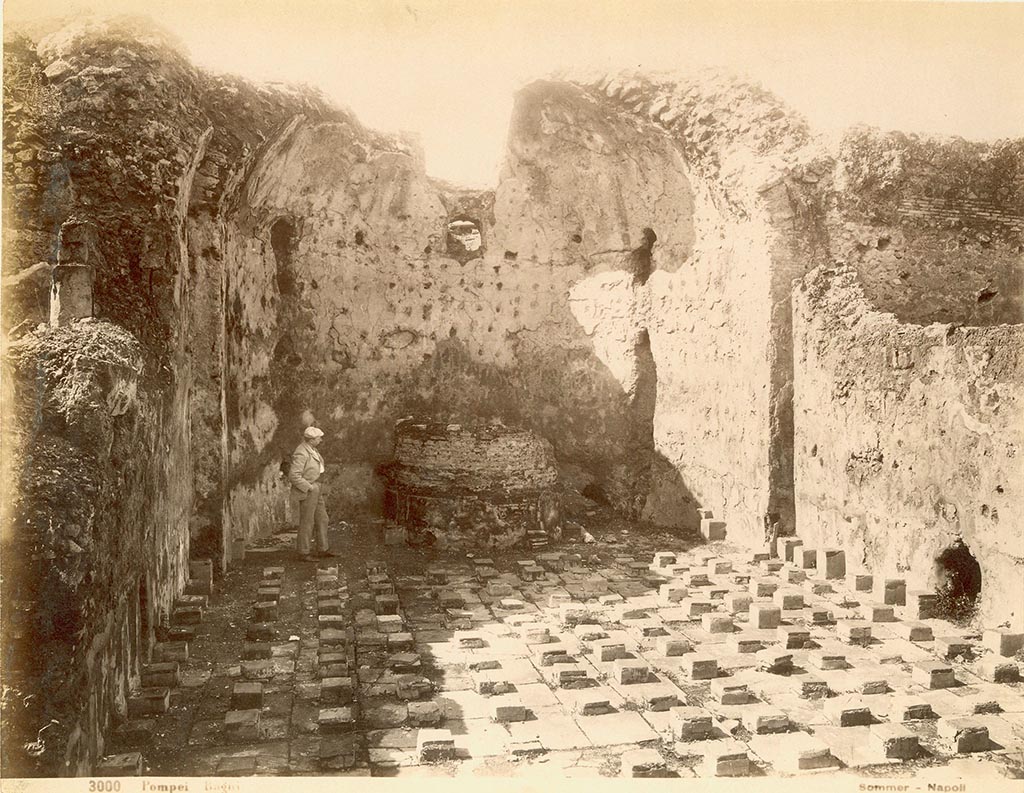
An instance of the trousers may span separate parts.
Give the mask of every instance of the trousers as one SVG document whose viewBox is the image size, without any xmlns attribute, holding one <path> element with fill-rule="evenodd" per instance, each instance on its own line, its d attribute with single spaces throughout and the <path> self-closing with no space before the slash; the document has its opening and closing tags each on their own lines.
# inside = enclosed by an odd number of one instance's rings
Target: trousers
<svg viewBox="0 0 1024 793">
<path fill-rule="evenodd" d="M 324 552 L 329 550 L 327 531 L 328 516 L 325 507 L 323 495 L 319 486 L 314 486 L 299 503 L 299 523 L 297 537 L 297 549 L 300 554 L 309 554 L 314 536 L 313 532 L 315 527 L 315 541 L 317 552 Z"/>
</svg>

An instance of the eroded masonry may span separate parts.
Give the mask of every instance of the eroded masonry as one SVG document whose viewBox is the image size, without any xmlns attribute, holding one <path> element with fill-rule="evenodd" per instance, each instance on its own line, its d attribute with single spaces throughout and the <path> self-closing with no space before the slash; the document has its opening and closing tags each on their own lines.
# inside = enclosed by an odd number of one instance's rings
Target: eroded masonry
<svg viewBox="0 0 1024 793">
<path fill-rule="evenodd" d="M 982 753 L 996 774 L 1023 774 L 1024 702 L 1019 675 L 1024 629 L 1024 359 L 1024 139 L 987 144 L 858 129 L 829 144 L 765 90 L 716 74 L 666 81 L 632 74 L 593 82 L 536 81 L 517 94 L 502 173 L 493 190 L 468 191 L 427 176 L 415 142 L 374 132 L 312 92 L 202 73 L 159 31 L 119 20 L 6 41 L 4 51 L 3 473 L 4 774 L 219 773 L 379 774 L 544 773 L 643 776 L 787 774 L 888 764 L 890 774 L 955 765 L 963 754 Z M 318 571 L 274 543 L 293 524 L 284 469 L 305 425 L 323 428 L 329 509 L 346 558 Z"/>
</svg>

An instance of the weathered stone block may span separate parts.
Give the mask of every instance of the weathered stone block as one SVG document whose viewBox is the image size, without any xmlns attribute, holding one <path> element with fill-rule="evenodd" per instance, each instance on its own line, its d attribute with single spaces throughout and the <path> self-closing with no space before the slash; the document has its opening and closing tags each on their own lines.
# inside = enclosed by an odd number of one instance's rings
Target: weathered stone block
<svg viewBox="0 0 1024 793">
<path fill-rule="evenodd" d="M 752 733 L 761 734 L 784 732 L 788 730 L 790 722 L 787 715 L 783 712 L 767 707 L 751 707 L 743 712 L 742 719 L 744 727 Z"/>
<path fill-rule="evenodd" d="M 804 600 L 803 593 L 798 591 L 780 589 L 775 592 L 773 596 L 774 603 L 783 610 L 795 610 L 804 608 Z"/>
<path fill-rule="evenodd" d="M 687 601 L 687 606 L 690 617 L 695 618 L 700 617 L 705 614 L 713 611 L 717 608 L 715 602 L 709 599 L 694 598 Z"/>
<path fill-rule="evenodd" d="M 683 576 L 682 582 L 685 586 L 697 588 L 710 586 L 711 583 L 706 572 L 702 570 L 689 569 Z"/>
<path fill-rule="evenodd" d="M 332 628 L 322 628 L 319 633 L 319 640 L 321 647 L 343 647 L 347 645 L 349 641 L 349 634 L 347 630 Z"/>
<path fill-rule="evenodd" d="M 769 598 L 773 596 L 779 587 L 778 581 L 770 579 L 752 579 L 748 585 L 749 593 L 755 597 L 760 598 Z"/>
<path fill-rule="evenodd" d="M 450 731 L 446 729 L 421 729 L 417 736 L 417 753 L 421 761 L 427 763 L 448 761 L 456 758 L 456 748 L 454 739 Z"/>
<path fill-rule="evenodd" d="M 227 712 L 224 721 L 224 738 L 229 742 L 241 743 L 255 741 L 261 739 L 261 711 L 257 709 L 247 709 L 245 710 L 232 710 Z"/>
<path fill-rule="evenodd" d="M 399 610 L 399 598 L 395 595 L 386 594 L 375 596 L 374 601 L 376 615 L 397 615 Z"/>
<path fill-rule="evenodd" d="M 904 695 L 894 698 L 889 710 L 889 717 L 892 722 L 898 722 L 916 720 L 928 720 L 938 718 L 928 702 L 916 695 Z"/>
<path fill-rule="evenodd" d="M 982 661 L 979 669 L 981 676 L 989 682 L 998 683 L 1014 683 L 1020 681 L 1020 666 L 1015 662 L 997 656 L 986 658 Z"/>
<path fill-rule="evenodd" d="M 250 623 L 247 629 L 246 637 L 249 641 L 258 642 L 270 642 L 276 639 L 278 630 L 277 627 L 270 623 Z"/>
<path fill-rule="evenodd" d="M 258 710 L 263 707 L 264 695 L 264 690 L 263 683 L 259 682 L 240 682 L 233 685 L 231 705 L 233 710 L 238 711 Z"/>
<path fill-rule="evenodd" d="M 1024 633 L 1013 632 L 1006 630 L 993 630 L 985 630 L 982 637 L 982 646 L 998 656 L 1005 657 L 1012 657 L 1024 647 Z"/>
<path fill-rule="evenodd" d="M 356 721 L 354 705 L 336 707 L 320 708 L 318 715 L 318 725 L 320 730 L 325 733 L 346 731 L 354 728 Z"/>
<path fill-rule="evenodd" d="M 264 659 L 272 657 L 272 645 L 267 642 L 246 642 L 243 646 L 241 655 L 243 659 L 248 660 Z"/>
<path fill-rule="evenodd" d="M 141 680 L 143 688 L 174 688 L 179 684 L 180 676 L 180 663 L 174 661 L 145 664 L 141 668 Z"/>
<path fill-rule="evenodd" d="M 872 726 L 869 731 L 869 746 L 881 758 L 907 760 L 916 758 L 921 752 L 918 737 L 900 723 L 886 723 Z"/>
<path fill-rule="evenodd" d="M 712 559 L 707 562 L 706 568 L 708 575 L 713 575 L 717 576 L 730 574 L 733 570 L 733 566 L 731 561 L 724 559 Z"/>
<path fill-rule="evenodd" d="M 709 633 L 733 633 L 734 627 L 731 616 L 714 613 L 704 613 L 701 619 L 702 628 Z"/>
<path fill-rule="evenodd" d="M 781 620 L 781 609 L 778 605 L 756 602 L 750 605 L 749 615 L 751 627 L 759 629 L 773 629 L 779 627 Z"/>
<path fill-rule="evenodd" d="M 821 670 L 826 671 L 845 669 L 847 665 L 846 656 L 828 651 L 816 651 L 809 654 L 809 658 L 811 665 Z"/>
<path fill-rule="evenodd" d="M 792 739 L 779 744 L 779 754 L 772 758 L 773 765 L 780 770 L 788 773 L 829 768 L 838 764 L 827 744 L 819 738 L 803 733 L 795 733 Z"/>
<path fill-rule="evenodd" d="M 661 778 L 669 775 L 666 763 L 657 750 L 650 748 L 642 748 L 625 752 L 621 759 L 621 776 L 631 778 Z"/>
<path fill-rule="evenodd" d="M 527 710 L 519 696 L 513 693 L 495 695 L 489 702 L 492 720 L 499 723 L 508 723 L 525 721 L 527 717 Z"/>
<path fill-rule="evenodd" d="M 595 623 L 598 621 L 586 606 L 574 604 L 564 603 L 559 606 L 559 616 L 560 622 L 564 625 L 571 626 L 582 623 Z"/>
<path fill-rule="evenodd" d="M 688 588 L 678 583 L 669 582 L 671 583 L 662 584 L 659 588 L 659 603 L 668 606 L 673 605 L 681 601 L 687 597 L 689 592 Z"/>
<path fill-rule="evenodd" d="M 837 633 L 840 639 L 845 642 L 851 644 L 867 644 L 871 642 L 872 636 L 870 623 L 854 620 L 840 620 L 837 624 Z"/>
<path fill-rule="evenodd" d="M 340 599 L 332 597 L 318 602 L 318 612 L 320 616 L 332 616 L 344 614 L 344 604 Z"/>
<path fill-rule="evenodd" d="M 434 690 L 434 685 L 429 679 L 418 675 L 410 674 L 397 676 L 397 695 L 401 700 L 412 701 L 419 700 L 430 696 Z"/>
<path fill-rule="evenodd" d="M 163 713 L 169 709 L 170 695 L 169 689 L 163 688 L 149 690 L 145 689 L 137 694 L 128 698 L 128 713 L 131 718 L 148 715 Z"/>
<path fill-rule="evenodd" d="M 646 682 L 649 674 L 649 668 L 646 662 L 639 660 L 633 660 L 620 658 L 614 661 L 614 674 L 616 681 L 623 685 L 633 684 Z"/>
<path fill-rule="evenodd" d="M 760 640 L 751 638 L 742 634 L 736 634 L 729 637 L 726 643 L 731 652 L 741 654 L 756 653 L 763 649 L 763 645 Z"/>
<path fill-rule="evenodd" d="M 810 632 L 803 628 L 787 626 L 779 626 L 776 630 L 776 636 L 782 647 L 786 649 L 803 649 L 810 640 Z"/>
<path fill-rule="evenodd" d="M 243 660 L 240 665 L 242 677 L 247 680 L 269 680 L 273 678 L 276 672 L 273 660 L 267 659 L 263 660 Z"/>
<path fill-rule="evenodd" d="M 756 654 L 758 669 L 776 674 L 786 674 L 793 670 L 793 655 L 780 649 L 770 647 L 759 651 Z"/>
<path fill-rule="evenodd" d="M 904 610 L 907 617 L 914 620 L 920 620 L 935 618 L 938 602 L 937 596 L 934 592 L 920 591 L 916 590 L 906 592 L 905 599 L 905 606 Z"/>
<path fill-rule="evenodd" d="M 889 605 L 871 604 L 864 604 L 860 610 L 863 621 L 874 623 L 893 622 L 896 620 L 893 606 Z"/>
<path fill-rule="evenodd" d="M 547 679 L 555 686 L 570 689 L 587 687 L 594 681 L 589 676 L 586 668 L 577 664 L 557 664 L 546 670 Z"/>
<path fill-rule="evenodd" d="M 933 641 L 933 632 L 931 627 L 923 623 L 910 621 L 912 622 L 901 622 L 892 627 L 898 637 L 909 641 L 920 642 Z"/>
<path fill-rule="evenodd" d="M 858 698 L 854 697 L 840 697 L 826 700 L 824 707 L 825 716 L 834 724 L 840 727 L 860 726 L 871 725 L 875 720 L 868 705 Z"/>
<path fill-rule="evenodd" d="M 526 626 L 522 632 L 522 640 L 528 645 L 535 645 L 548 644 L 553 640 L 549 628 L 537 626 Z"/>
<path fill-rule="evenodd" d="M 262 623 L 276 621 L 278 618 L 278 606 L 277 602 L 272 601 L 268 602 L 260 602 L 255 604 L 253 608 L 253 621 Z"/>
<path fill-rule="evenodd" d="M 281 592 L 280 586 L 260 586 L 257 590 L 257 599 L 262 602 L 279 601 Z"/>
<path fill-rule="evenodd" d="M 807 676 L 802 676 L 799 678 L 800 696 L 805 699 L 821 699 L 829 696 L 830 692 L 827 682 L 818 678 Z"/>
<path fill-rule="evenodd" d="M 700 530 L 701 534 L 705 540 L 710 542 L 717 541 L 724 541 L 726 538 L 726 522 L 712 519 L 702 519 L 700 525 Z"/>
<path fill-rule="evenodd" d="M 906 604 L 906 583 L 904 579 L 892 578 L 880 578 L 875 581 L 874 597 L 884 605 L 898 605 L 902 606 Z"/>
<path fill-rule="evenodd" d="M 695 654 L 687 656 L 683 664 L 683 672 L 692 680 L 699 680 L 712 679 L 718 676 L 718 669 L 717 660 L 713 657 L 697 655 Z"/>
<path fill-rule="evenodd" d="M 327 705 L 347 705 L 352 702 L 354 694 L 354 680 L 350 677 L 328 677 L 321 679 L 320 696 L 321 703 Z"/>
<path fill-rule="evenodd" d="M 738 777 L 749 776 L 752 772 L 752 765 L 746 750 L 741 743 L 731 741 L 722 746 L 713 746 L 708 749 L 701 771 L 704 776 L 719 777 Z"/>
<path fill-rule="evenodd" d="M 671 657 L 680 656 L 692 651 L 690 640 L 669 636 L 665 636 L 658 639 L 655 644 L 656 651 L 660 656 Z"/>
<path fill-rule="evenodd" d="M 513 587 L 509 584 L 505 582 L 493 580 L 487 582 L 486 590 L 488 595 L 497 598 L 508 597 L 513 594 Z"/>
<path fill-rule="evenodd" d="M 408 722 L 411 727 L 435 727 L 441 723 L 444 719 L 444 712 L 438 703 L 433 701 L 413 701 L 408 704 Z"/>
<path fill-rule="evenodd" d="M 715 700 L 724 705 L 740 705 L 747 704 L 753 698 L 746 684 L 738 683 L 730 678 L 719 678 L 712 681 L 711 686 L 711 693 Z"/>
<path fill-rule="evenodd" d="M 595 691 L 591 693 L 584 692 L 573 701 L 573 712 L 580 716 L 591 716 L 604 715 L 614 711 L 607 696 L 599 691 Z"/>
<path fill-rule="evenodd" d="M 732 592 L 734 593 L 728 593 L 725 597 L 725 608 L 731 614 L 749 613 L 749 608 L 753 600 L 752 594 Z"/>
<path fill-rule="evenodd" d="M 846 576 L 847 585 L 855 592 L 870 592 L 873 587 L 873 576 L 869 574 L 859 573 L 851 573 Z"/>
<path fill-rule="evenodd" d="M 596 659 L 605 662 L 625 658 L 627 654 L 625 646 L 623 643 L 608 639 L 602 639 L 592 643 L 593 654 Z"/>
<path fill-rule="evenodd" d="M 924 661 L 914 665 L 912 672 L 912 681 L 929 689 L 941 689 L 956 685 L 956 680 L 952 667 L 942 663 L 929 661 Z"/>
<path fill-rule="evenodd" d="M 972 654 L 973 646 L 971 642 L 957 637 L 947 637 L 938 637 L 935 642 L 935 651 L 941 658 L 950 659 L 963 656 L 968 657 Z"/>
<path fill-rule="evenodd" d="M 988 750 L 990 743 L 988 729 L 983 723 L 971 718 L 962 718 L 958 719 L 940 719 L 937 724 L 937 731 L 939 738 L 943 740 L 952 752 L 959 753 L 970 753 Z"/>
<path fill-rule="evenodd" d="M 818 557 L 816 563 L 817 574 L 826 579 L 830 580 L 843 578 L 846 574 L 846 562 L 845 553 L 842 549 L 826 548 L 818 550 Z"/>
<path fill-rule="evenodd" d="M 708 711 L 694 707 L 677 707 L 670 710 L 670 715 L 673 737 L 679 741 L 690 741 L 705 740 L 713 736 L 713 727 L 712 716 Z"/>
<path fill-rule="evenodd" d="M 887 679 L 875 679 L 861 682 L 857 690 L 861 695 L 875 695 L 888 693 L 890 689 Z"/>
<path fill-rule="evenodd" d="M 802 560 L 802 552 L 801 548 L 804 542 L 801 539 L 793 537 L 788 537 L 781 540 L 782 545 L 783 559 L 787 562 L 795 562 L 798 558 Z"/>
</svg>

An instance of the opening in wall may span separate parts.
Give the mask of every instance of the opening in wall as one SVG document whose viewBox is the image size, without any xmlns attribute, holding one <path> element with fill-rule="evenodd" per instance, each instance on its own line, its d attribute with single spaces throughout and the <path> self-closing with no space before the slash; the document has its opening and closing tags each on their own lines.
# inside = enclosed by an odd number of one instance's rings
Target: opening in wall
<svg viewBox="0 0 1024 793">
<path fill-rule="evenodd" d="M 475 220 L 468 218 L 459 218 L 451 221 L 447 224 L 446 237 L 446 250 L 448 255 L 461 261 L 467 261 L 483 254 L 484 250 L 483 239 L 480 224 Z"/>
<path fill-rule="evenodd" d="M 943 550 L 936 558 L 937 595 L 938 599 L 936 616 L 960 624 L 970 622 L 975 614 L 982 584 L 982 575 L 980 565 L 966 544 L 961 540 L 957 540 L 954 544 Z"/>
<path fill-rule="evenodd" d="M 276 279 L 279 293 L 283 296 L 296 294 L 296 281 L 292 265 L 292 256 L 295 238 L 295 230 L 293 225 L 288 219 L 282 218 L 274 222 L 270 231 L 271 244 L 275 258 L 277 275 Z"/>
</svg>

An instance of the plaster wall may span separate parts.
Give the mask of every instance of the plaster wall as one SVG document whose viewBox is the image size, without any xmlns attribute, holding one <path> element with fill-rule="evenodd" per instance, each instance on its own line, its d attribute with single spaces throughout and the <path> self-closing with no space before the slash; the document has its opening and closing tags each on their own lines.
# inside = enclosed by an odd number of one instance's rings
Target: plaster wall
<svg viewBox="0 0 1024 793">
<path fill-rule="evenodd" d="M 1021 453 L 1024 431 L 1022 412 L 1024 326 L 959 327 L 947 324 L 913 325 L 871 306 L 853 268 L 815 270 L 794 294 L 796 370 L 795 412 L 796 490 L 799 532 L 809 546 L 845 547 L 850 567 L 907 578 L 910 588 L 934 589 L 937 582 L 936 557 L 960 537 L 979 561 L 983 573 L 979 610 L 987 626 L 1007 621 L 1019 630 L 1024 623 L 1024 506 L 1019 483 L 1024 480 Z"/>
</svg>

